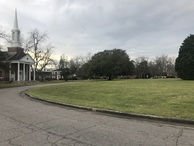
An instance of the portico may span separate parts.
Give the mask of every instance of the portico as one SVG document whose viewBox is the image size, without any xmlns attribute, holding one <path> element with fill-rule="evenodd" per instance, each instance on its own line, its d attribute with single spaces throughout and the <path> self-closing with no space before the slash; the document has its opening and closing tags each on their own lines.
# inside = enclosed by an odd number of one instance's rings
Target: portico
<svg viewBox="0 0 194 146">
<path fill-rule="evenodd" d="M 13 69 L 9 71 L 9 80 L 12 81 L 35 81 L 35 72 L 36 71 L 32 70 L 32 67 L 33 63 L 20 61 L 11 61 L 10 63 L 10 67 Z M 31 74 L 32 71 L 32 76 Z"/>
</svg>

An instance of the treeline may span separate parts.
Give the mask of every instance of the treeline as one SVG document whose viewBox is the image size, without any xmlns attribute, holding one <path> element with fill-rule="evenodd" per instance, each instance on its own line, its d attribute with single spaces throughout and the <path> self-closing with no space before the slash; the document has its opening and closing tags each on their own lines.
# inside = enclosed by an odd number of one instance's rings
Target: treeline
<svg viewBox="0 0 194 146">
<path fill-rule="evenodd" d="M 135 72 L 136 78 L 152 78 L 150 77 L 157 78 L 164 78 L 162 77 L 172 78 L 176 77 L 175 66 L 175 62 L 176 58 L 174 57 L 169 57 L 166 55 L 163 55 L 153 58 L 150 59 L 143 56 L 141 57 L 137 57 L 134 62 L 135 68 Z"/>
<path fill-rule="evenodd" d="M 63 55 L 62 55 L 57 69 L 61 71 L 61 75 L 67 80 L 68 75 L 71 75 L 86 79 L 89 78 L 106 78 L 110 80 L 113 78 L 121 77 L 126 78 L 150 78 L 171 77 L 175 77 L 177 76 L 185 80 L 194 80 L 194 35 L 192 34 L 183 41 L 183 42 L 179 49 L 179 54 L 177 58 L 173 57 L 168 57 L 167 55 L 163 55 L 153 58 L 147 58 L 144 56 L 138 57 L 133 60 L 131 60 L 125 50 L 119 49 L 107 50 L 97 53 L 93 55 L 89 53 L 85 56 L 80 56 L 69 60 Z M 25 49 L 25 53 L 29 53 L 35 61 L 35 64 L 33 65 L 33 69 L 41 74 L 50 65 L 57 65 L 52 56 L 52 50 L 54 46 L 46 43 L 48 36 L 46 33 L 42 33 L 37 29 L 33 29 L 29 34 L 28 38 L 22 38 L 21 41 Z M 4 50 L 4 45 L 0 44 L 0 69 L 9 69 L 9 62 L 7 62 Z M 8 35 L 0 28 L 0 39 L 5 40 L 6 43 L 9 43 L 11 37 Z"/>
<path fill-rule="evenodd" d="M 90 53 L 85 56 L 82 56 L 76 57 L 70 60 L 68 60 L 66 56 L 62 55 L 60 60 L 59 63 L 59 69 L 63 78 L 67 80 L 67 76 L 71 75 L 84 79 L 99 79 L 101 78 L 110 80 L 114 78 L 152 78 L 171 77 L 171 78 L 176 76 L 175 67 L 175 58 L 171 57 L 166 56 L 168 55 L 163 55 L 153 58 L 150 59 L 143 56 L 135 58 L 134 60 L 131 60 L 128 54 L 127 54 L 125 50 L 119 49 L 114 49 L 112 50 L 105 50 L 92 55 Z"/>
</svg>

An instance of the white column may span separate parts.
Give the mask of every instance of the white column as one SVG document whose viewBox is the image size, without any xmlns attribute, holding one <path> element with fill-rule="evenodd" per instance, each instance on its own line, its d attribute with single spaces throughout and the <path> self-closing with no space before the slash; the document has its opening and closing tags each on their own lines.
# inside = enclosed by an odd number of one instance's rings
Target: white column
<svg viewBox="0 0 194 146">
<path fill-rule="evenodd" d="M 23 63 L 23 81 L 25 81 L 25 63 Z"/>
<path fill-rule="evenodd" d="M 31 81 L 31 64 L 29 64 L 29 81 Z"/>
<path fill-rule="evenodd" d="M 11 62 L 9 65 L 10 70 L 9 68 L 9 81 L 13 80 L 12 79 L 11 72 Z"/>
<path fill-rule="evenodd" d="M 20 81 L 20 63 L 18 61 L 18 68 L 17 77 L 17 81 Z"/>
<path fill-rule="evenodd" d="M 35 82 L 35 69 L 34 67 L 33 74 L 33 79 Z"/>
</svg>

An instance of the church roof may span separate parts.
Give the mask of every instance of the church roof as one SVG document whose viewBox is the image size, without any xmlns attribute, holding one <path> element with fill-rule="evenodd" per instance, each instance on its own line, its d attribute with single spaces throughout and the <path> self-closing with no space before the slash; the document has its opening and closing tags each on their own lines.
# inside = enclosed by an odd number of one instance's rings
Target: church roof
<svg viewBox="0 0 194 146">
<path fill-rule="evenodd" d="M 16 54 L 12 56 L 9 58 L 7 59 L 10 60 L 19 60 L 28 54 L 22 53 L 16 53 Z"/>
</svg>

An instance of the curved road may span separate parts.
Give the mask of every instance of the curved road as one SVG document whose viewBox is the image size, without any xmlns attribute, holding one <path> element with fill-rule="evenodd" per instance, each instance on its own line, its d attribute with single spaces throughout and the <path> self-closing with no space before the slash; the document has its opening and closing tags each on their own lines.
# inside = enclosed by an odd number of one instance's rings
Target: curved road
<svg viewBox="0 0 194 146">
<path fill-rule="evenodd" d="M 190 127 L 172 125 L 160 123 L 144 121 L 132 119 L 128 119 L 99 114 L 98 113 L 81 110 L 42 103 L 32 100 L 26 97 L 21 97 L 20 92 L 32 87 L 30 87 L 18 87 L 14 88 L 0 89 L 0 146 L 18 146 L 22 145 L 29 146 L 65 146 L 63 145 L 72 146 L 81 146 L 79 145 L 90 146 L 96 145 L 103 146 L 140 146 L 138 145 L 147 146 L 177 146 L 175 145 L 184 146 L 189 146 L 194 145 L 194 128 Z"/>
</svg>

